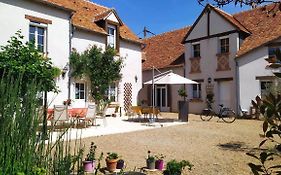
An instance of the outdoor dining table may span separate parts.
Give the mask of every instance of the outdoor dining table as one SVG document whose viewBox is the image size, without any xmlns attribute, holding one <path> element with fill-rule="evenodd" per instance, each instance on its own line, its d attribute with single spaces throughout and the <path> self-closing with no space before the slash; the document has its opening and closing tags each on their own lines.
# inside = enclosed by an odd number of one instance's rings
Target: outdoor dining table
<svg viewBox="0 0 281 175">
<path fill-rule="evenodd" d="M 87 108 L 71 108 L 67 109 L 69 116 L 73 118 L 77 119 L 85 117 L 87 112 Z M 47 114 L 48 112 L 48 118 L 46 119 L 50 120 L 53 119 L 54 109 L 50 109 L 52 108 L 48 109 Z"/>
</svg>

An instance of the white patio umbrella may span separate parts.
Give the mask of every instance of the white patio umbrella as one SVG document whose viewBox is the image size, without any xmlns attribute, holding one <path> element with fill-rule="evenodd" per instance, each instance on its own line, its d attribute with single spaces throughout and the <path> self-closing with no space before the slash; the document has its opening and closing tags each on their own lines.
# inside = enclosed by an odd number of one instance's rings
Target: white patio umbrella
<svg viewBox="0 0 281 175">
<path fill-rule="evenodd" d="M 146 82 L 143 84 L 152 84 L 153 90 L 153 101 L 152 99 L 153 107 L 153 112 L 155 107 L 154 101 L 155 99 L 155 94 L 154 96 L 155 90 L 154 85 L 157 84 L 200 84 L 196 82 L 192 80 L 191 80 L 179 75 L 172 72 L 172 70 L 165 72 L 155 76 L 154 71 L 155 68 L 153 66 L 152 72 L 153 70 L 153 75 L 152 80 Z M 158 71 L 160 72 L 159 69 Z"/>
<path fill-rule="evenodd" d="M 159 76 L 155 78 L 154 79 L 154 83 L 153 80 L 148 81 L 143 84 L 199 84 L 196 82 L 181 76 L 172 72 L 168 73 L 167 73 Z"/>
</svg>

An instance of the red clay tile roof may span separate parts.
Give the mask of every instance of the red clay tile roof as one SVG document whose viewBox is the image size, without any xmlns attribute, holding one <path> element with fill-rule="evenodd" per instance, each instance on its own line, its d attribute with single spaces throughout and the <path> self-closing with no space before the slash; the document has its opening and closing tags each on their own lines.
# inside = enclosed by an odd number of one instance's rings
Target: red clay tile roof
<svg viewBox="0 0 281 175">
<path fill-rule="evenodd" d="M 143 39 L 143 43 L 145 44 L 145 49 L 144 47 L 143 52 L 145 52 L 145 60 L 142 64 L 142 69 L 144 70 L 148 70 L 152 68 L 153 66 L 159 69 L 162 68 L 172 67 L 177 66 L 181 66 L 183 65 L 184 57 L 184 46 L 181 42 L 184 37 L 188 31 L 189 31 L 190 27 L 186 27 L 181 29 L 180 29 L 158 35 L 145 39 Z"/>
<path fill-rule="evenodd" d="M 281 37 L 281 12 L 277 12 L 276 16 L 275 17 L 271 16 L 268 16 L 264 10 L 263 12 L 262 7 L 261 7 L 255 9 L 243 12 L 238 13 L 233 15 L 234 17 L 235 18 L 251 32 L 251 35 L 246 38 L 243 42 L 237 54 L 237 57 L 240 57 L 245 54 L 268 43 Z M 267 6 L 267 10 L 272 8 L 273 4 Z"/>
<path fill-rule="evenodd" d="M 64 7 L 69 9 L 73 9 L 75 12 L 72 18 L 72 22 L 74 26 L 84 29 L 103 34 L 107 34 L 107 32 L 101 27 L 97 25 L 94 21 L 95 17 L 96 17 L 113 9 L 111 9 L 94 3 L 86 0 L 44 0 L 44 1 Z M 124 24 L 120 26 L 120 34 L 121 38 L 134 42 L 141 43 L 141 42 L 137 36 Z"/>
</svg>

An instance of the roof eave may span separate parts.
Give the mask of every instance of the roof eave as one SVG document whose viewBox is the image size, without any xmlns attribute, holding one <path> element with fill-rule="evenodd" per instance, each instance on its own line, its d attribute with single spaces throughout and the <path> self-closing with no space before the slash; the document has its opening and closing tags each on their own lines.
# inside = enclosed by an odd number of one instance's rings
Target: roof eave
<svg viewBox="0 0 281 175">
<path fill-rule="evenodd" d="M 67 12 L 72 13 L 76 12 L 76 11 L 70 8 L 65 7 L 52 3 L 48 2 L 45 0 L 30 0 L 28 1 L 33 1 L 47 5 L 51 7 L 53 7 L 58 9 L 63 10 Z"/>
</svg>

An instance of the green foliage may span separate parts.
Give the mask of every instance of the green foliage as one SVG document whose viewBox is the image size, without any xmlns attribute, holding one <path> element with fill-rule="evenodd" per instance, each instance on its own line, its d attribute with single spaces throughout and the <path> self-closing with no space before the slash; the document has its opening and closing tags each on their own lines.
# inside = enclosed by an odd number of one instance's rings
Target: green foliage
<svg viewBox="0 0 281 175">
<path fill-rule="evenodd" d="M 268 164 L 266 163 L 275 159 L 273 158 L 281 158 L 279 146 L 280 145 L 281 131 L 281 113 L 280 115 L 281 107 L 281 93 L 276 93 L 274 94 L 270 93 L 262 99 L 258 96 L 257 96 L 255 101 L 252 101 L 252 105 L 263 115 L 265 119 L 263 123 L 263 136 L 264 138 L 259 145 L 261 148 L 266 142 L 270 142 L 275 144 L 275 148 L 266 148 L 262 150 L 259 156 L 252 153 L 248 153 L 246 154 L 254 158 L 259 161 L 259 164 L 250 163 L 248 164 L 254 174 L 263 174 L 268 175 L 281 173 L 281 165 L 276 165 Z"/>
<path fill-rule="evenodd" d="M 147 160 L 146 158 L 147 162 L 155 162 L 156 159 L 154 155 L 152 155 L 150 149 L 148 152 Z"/>
<path fill-rule="evenodd" d="M 70 65 L 72 70 L 72 74 L 71 76 L 79 78 L 84 77 L 88 77 L 91 82 L 91 94 L 98 104 L 100 101 L 105 99 L 105 94 L 106 90 L 109 86 L 111 84 L 117 81 L 121 78 L 122 60 L 120 59 L 115 59 L 114 57 L 116 54 L 114 49 L 108 47 L 103 53 L 102 49 L 97 47 L 98 46 L 94 46 L 80 54 L 74 49 L 70 57 Z"/>
<path fill-rule="evenodd" d="M 33 43 L 23 43 L 23 37 L 20 32 L 17 32 L 15 36 L 11 37 L 6 46 L 0 46 L 0 75 L 3 75 L 5 71 L 9 71 L 12 77 L 17 77 L 19 73 L 23 73 L 22 74 L 24 81 L 22 85 L 25 90 L 29 84 L 33 82 L 37 82 L 41 81 L 41 83 L 36 85 L 40 86 L 38 87 L 39 91 L 53 91 L 57 90 L 54 78 L 59 74 L 60 70 L 52 65 L 52 63 L 49 58 L 42 57 L 42 53 L 35 49 Z"/>
<path fill-rule="evenodd" d="M 184 87 L 181 87 L 178 91 L 178 95 L 184 98 L 186 98 L 188 96 Z"/>
<path fill-rule="evenodd" d="M 118 159 L 119 157 L 119 155 L 117 153 L 113 152 L 108 152 L 107 155 L 107 159 L 110 160 Z"/>
<path fill-rule="evenodd" d="M 191 170 L 193 166 L 189 161 L 183 160 L 179 162 L 175 160 L 172 160 L 167 163 L 166 170 L 164 172 L 165 175 L 181 175 L 182 172 L 185 167 L 188 167 L 189 170 Z"/>
<path fill-rule="evenodd" d="M 95 142 L 91 142 L 91 144 L 89 152 L 87 155 L 86 159 L 84 160 L 89 161 L 94 161 L 96 159 L 95 156 L 97 146 L 93 143 Z"/>
</svg>

